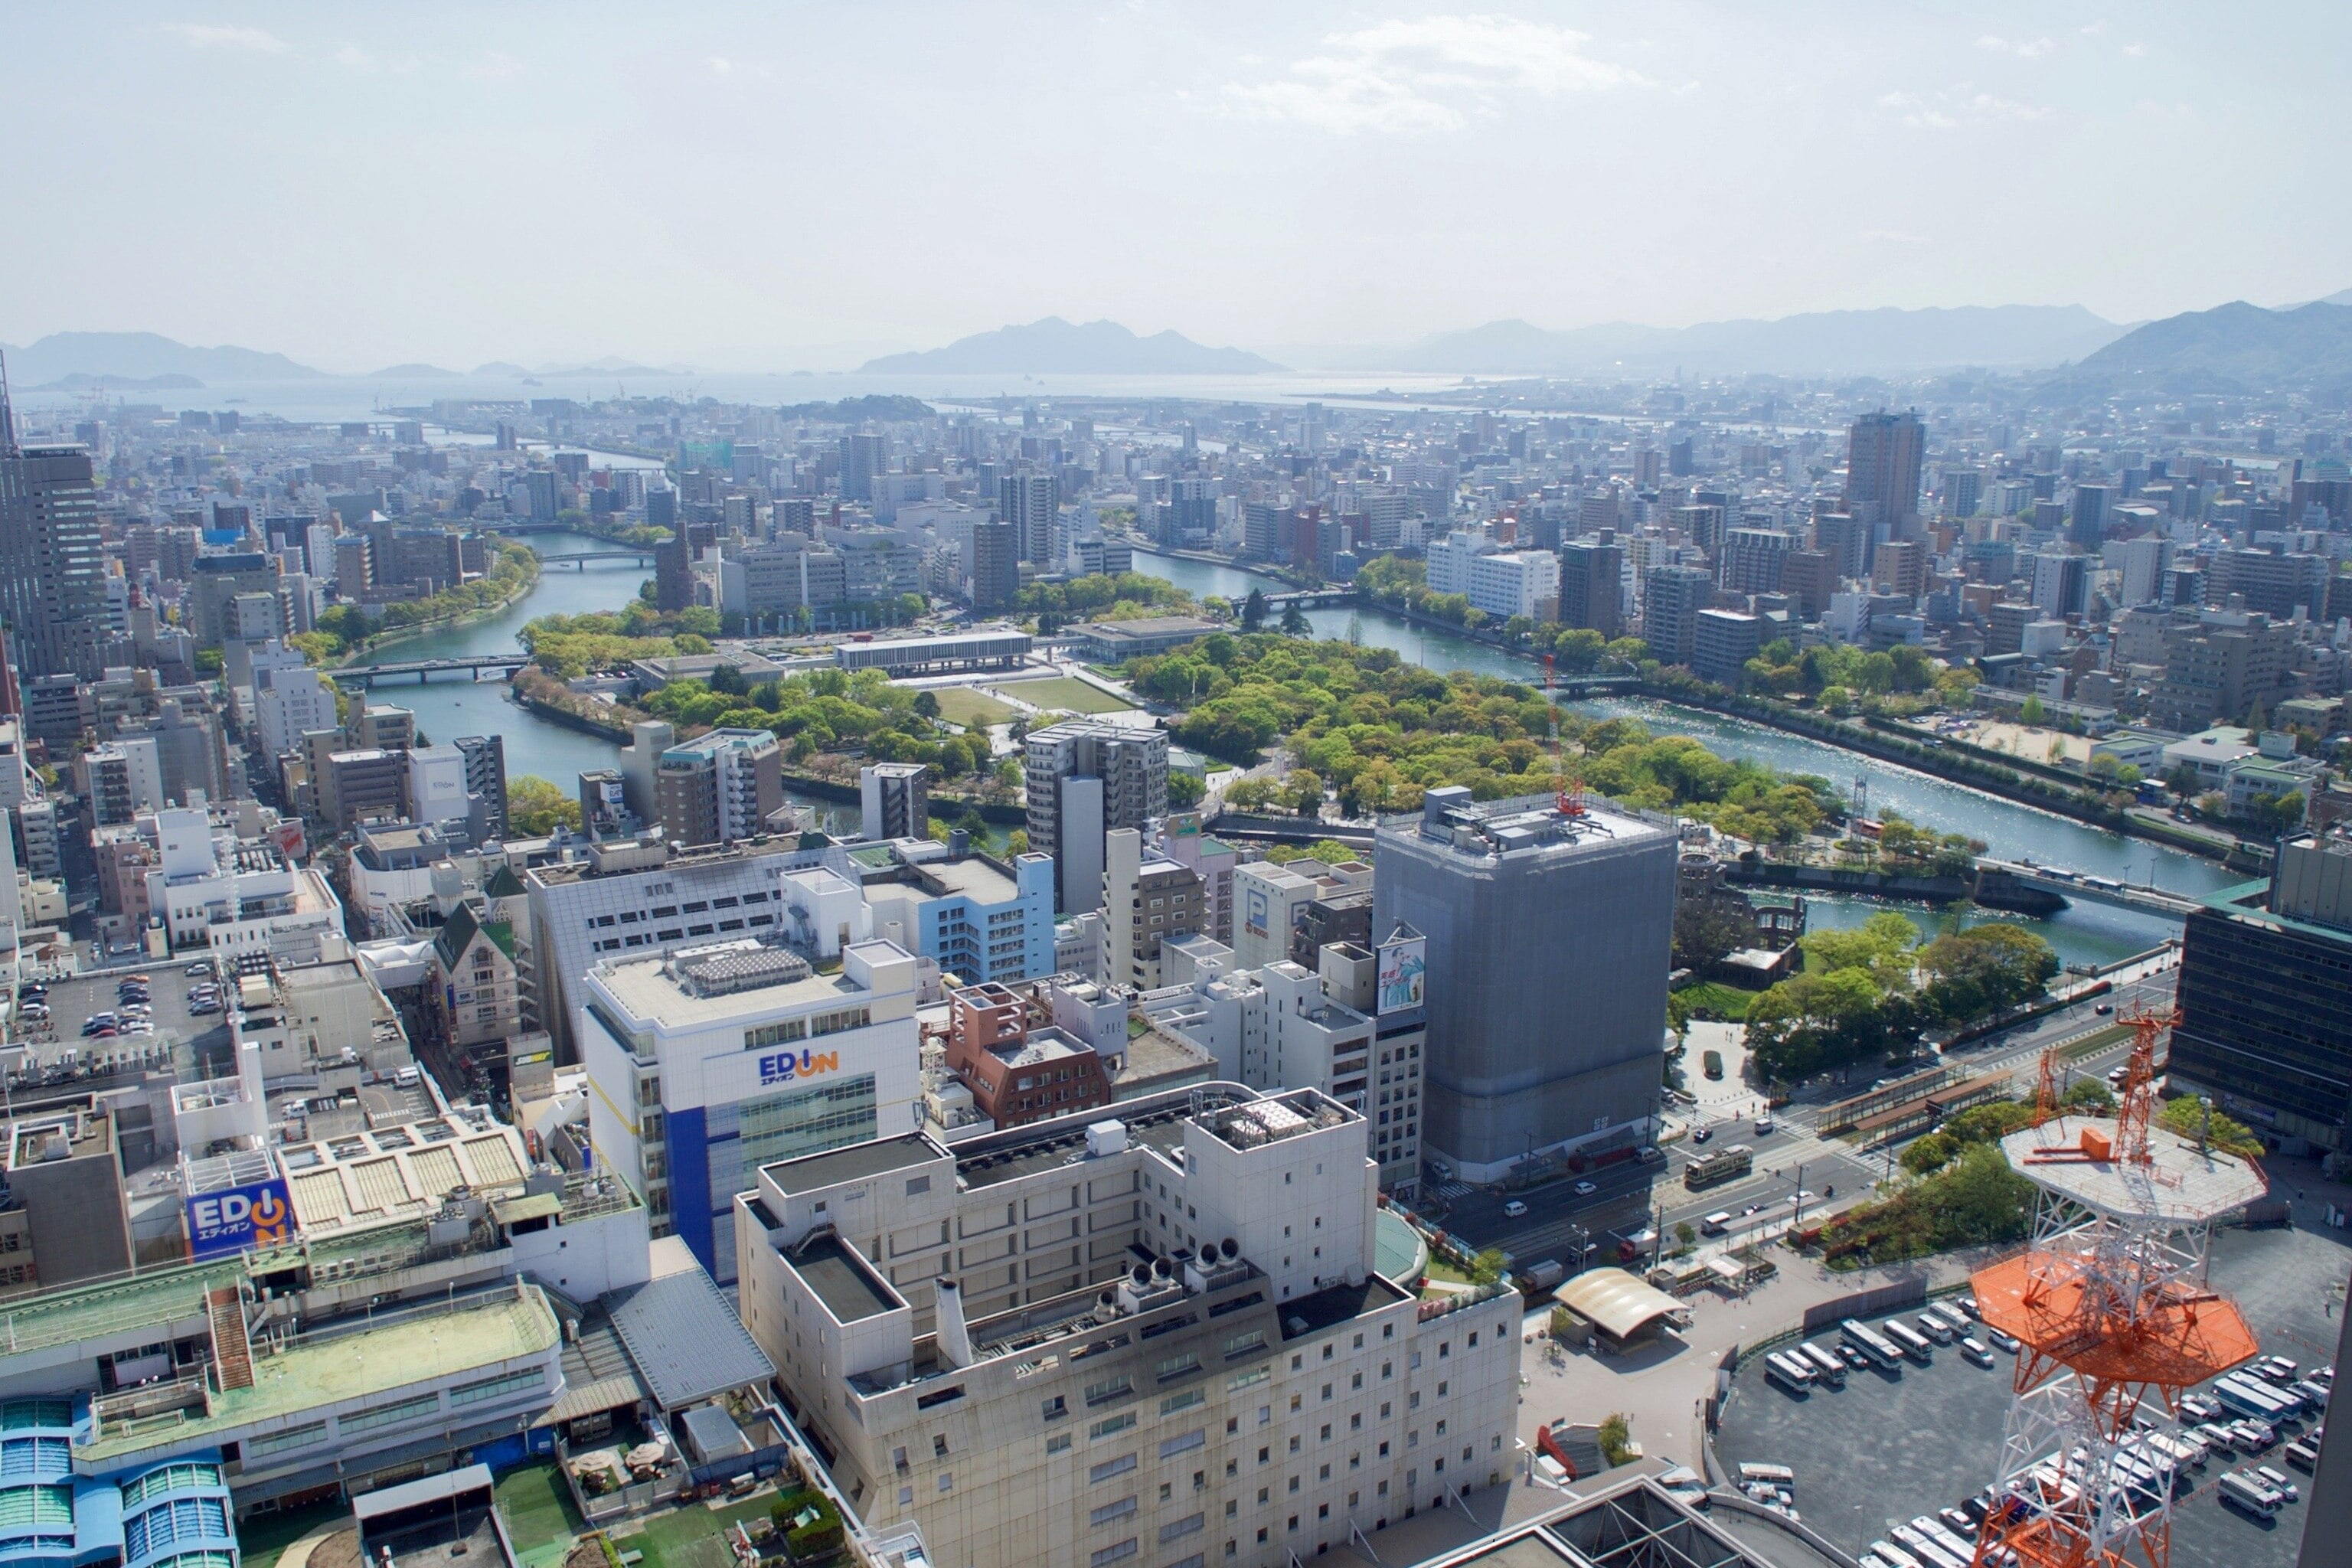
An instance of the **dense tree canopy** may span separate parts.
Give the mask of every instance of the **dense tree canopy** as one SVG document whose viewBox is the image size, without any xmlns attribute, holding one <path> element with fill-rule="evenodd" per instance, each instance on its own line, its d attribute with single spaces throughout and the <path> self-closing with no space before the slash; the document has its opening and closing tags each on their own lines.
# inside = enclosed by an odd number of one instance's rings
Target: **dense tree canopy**
<svg viewBox="0 0 2352 1568">
<path fill-rule="evenodd" d="M 1817 825 L 1836 799 L 1824 780 L 1786 778 L 1758 763 L 1722 759 L 1688 736 L 1656 736 L 1632 720 L 1594 720 L 1556 710 L 1532 687 L 1460 670 L 1444 676 L 1405 662 L 1392 650 L 1337 642 L 1220 633 L 1164 656 L 1132 660 L 1126 670 L 1138 692 L 1190 710 L 1174 733 L 1185 745 L 1246 765 L 1279 741 L 1288 746 L 1297 766 L 1314 773 L 1349 815 L 1414 809 L 1425 787 L 1466 784 L 1480 800 L 1548 792 L 1580 777 L 1591 791 L 1640 807 L 1677 810 L 1745 837 L 1792 840 Z M 1548 742 L 1556 718 L 1561 748 L 1556 759 Z"/>
<path fill-rule="evenodd" d="M 1787 1081 L 1885 1052 L 1902 1052 L 1920 1029 L 1936 1024 L 1965 1022 L 2011 1006 L 2040 994 L 2059 968 L 2055 954 L 2043 939 L 2010 923 L 1990 922 L 1949 931 L 1920 946 L 1917 929 L 1904 916 L 1889 911 L 1874 916 L 1859 929 L 1817 931 L 1805 937 L 1806 970 L 1764 991 L 1748 1008 L 1747 1040 L 1752 1060 L 1768 1079 Z"/>
</svg>

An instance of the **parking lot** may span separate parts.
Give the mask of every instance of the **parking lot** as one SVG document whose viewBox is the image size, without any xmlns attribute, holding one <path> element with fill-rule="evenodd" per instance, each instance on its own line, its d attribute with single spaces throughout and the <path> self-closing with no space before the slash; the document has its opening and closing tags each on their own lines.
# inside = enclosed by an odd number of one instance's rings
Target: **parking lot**
<svg viewBox="0 0 2352 1568">
<path fill-rule="evenodd" d="M 26 1066 L 11 1076 L 15 1085 L 69 1082 L 106 1077 L 103 1064 L 109 1054 L 126 1060 L 150 1047 L 169 1049 L 179 1078 L 215 1076 L 227 1070 L 231 1044 L 226 1011 L 197 1016 L 187 1010 L 188 991 L 198 980 L 182 973 L 191 961 L 165 959 L 135 971 L 151 976 L 148 991 L 153 1033 L 94 1039 L 81 1036 L 84 1020 L 99 1012 L 121 1012 L 118 984 L 130 971 L 71 976 L 46 981 L 50 1016 L 45 1032 L 19 1015 L 15 1039 L 30 1050 Z"/>
<path fill-rule="evenodd" d="M 1998 1462 L 2013 1363 L 2002 1354 L 1990 1371 L 1972 1364 L 1949 1347 L 1938 1347 L 1931 1367 L 1906 1363 L 1897 1372 L 1851 1372 L 1843 1387 L 1796 1397 L 1766 1382 L 1763 1357 L 1748 1358 L 1739 1370 L 1717 1441 L 1717 1458 L 1728 1469 L 1747 1461 L 1785 1464 L 1795 1471 L 1797 1506 L 1806 1523 L 1850 1554 L 1885 1536 L 1889 1525 L 1954 1504 L 1990 1483 Z M 2223 1231 L 2210 1251 L 2212 1283 L 2235 1298 L 2265 1353 L 2285 1355 L 2307 1368 L 2335 1361 L 2342 1289 L 2352 1256 L 2337 1237 L 2294 1229 Z M 2291 1568 L 2297 1555 L 2311 1476 L 2289 1469 L 2306 1495 L 2265 1525 L 2220 1503 L 2215 1491 L 2220 1474 L 2257 1463 L 2287 1469 L 2278 1447 L 2257 1460 L 2217 1453 L 2175 1500 L 2172 1562 L 2180 1568 Z M 1836 1343 L 1833 1327 L 1811 1337 L 1816 1343 Z"/>
</svg>

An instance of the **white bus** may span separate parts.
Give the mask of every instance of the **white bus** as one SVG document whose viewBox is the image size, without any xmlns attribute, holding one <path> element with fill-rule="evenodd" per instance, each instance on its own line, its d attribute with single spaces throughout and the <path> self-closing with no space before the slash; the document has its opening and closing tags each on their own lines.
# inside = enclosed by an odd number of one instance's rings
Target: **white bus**
<svg viewBox="0 0 2352 1568">
<path fill-rule="evenodd" d="M 1870 1568 L 1874 1560 L 1879 1568 L 1921 1568 L 1917 1559 L 1903 1548 L 1885 1541 L 1874 1541 L 1860 1559 L 1864 1568 Z"/>
<path fill-rule="evenodd" d="M 2240 1473 L 2226 1473 L 2220 1479 L 2219 1489 L 2222 1500 L 2257 1517 L 2266 1519 L 2276 1515 L 2284 1504 L 2284 1496 L 2276 1489 Z"/>
<path fill-rule="evenodd" d="M 1808 1342 L 1801 1342 L 1793 1348 L 1790 1353 L 1801 1354 L 1811 1367 L 1820 1381 L 1834 1388 L 1842 1388 L 1844 1383 L 1847 1370 L 1845 1363 L 1835 1352 L 1823 1345 Z"/>
<path fill-rule="evenodd" d="M 1936 1516 L 1925 1514 L 1913 1518 L 1911 1525 L 1949 1553 L 1959 1556 L 1964 1562 L 1972 1560 L 1975 1555 L 1974 1542 L 1964 1540 Z"/>
<path fill-rule="evenodd" d="M 1777 1464 L 1750 1462 L 1740 1464 L 1738 1468 L 1739 1479 L 1743 1483 L 1756 1483 L 1790 1489 L 1793 1492 L 1795 1482 L 1793 1472 L 1789 1467 Z"/>
<path fill-rule="evenodd" d="M 1927 1336 L 1900 1318 L 1892 1318 L 1884 1322 L 1884 1331 L 1910 1359 L 1922 1365 L 1932 1364 L 1932 1346 Z"/>
<path fill-rule="evenodd" d="M 1768 1354 L 1768 1380 L 1778 1384 L 1792 1394 L 1809 1394 L 1815 1379 L 1809 1361 L 1782 1352 L 1775 1352 Z"/>
<path fill-rule="evenodd" d="M 2212 1395 L 2233 1411 L 2273 1424 L 2288 1417 L 2299 1410 L 2299 1401 L 2294 1401 L 2255 1380 L 2240 1374 L 2231 1374 L 2218 1381 L 2212 1387 Z"/>
<path fill-rule="evenodd" d="M 1894 1538 L 1920 1563 L 1923 1568 L 1970 1568 L 1973 1553 L 1956 1557 L 1914 1525 L 1896 1525 L 1890 1531 Z"/>
<path fill-rule="evenodd" d="M 1939 1345 L 1950 1344 L 1956 1337 L 1953 1328 L 1938 1314 L 1933 1311 L 1924 1311 L 1917 1315 L 1915 1326 L 1933 1342 Z"/>
<path fill-rule="evenodd" d="M 1893 1369 L 1899 1365 L 1903 1355 L 1899 1348 L 1884 1335 L 1857 1320 L 1850 1319 L 1841 1321 L 1841 1336 L 1882 1369 Z"/>
</svg>

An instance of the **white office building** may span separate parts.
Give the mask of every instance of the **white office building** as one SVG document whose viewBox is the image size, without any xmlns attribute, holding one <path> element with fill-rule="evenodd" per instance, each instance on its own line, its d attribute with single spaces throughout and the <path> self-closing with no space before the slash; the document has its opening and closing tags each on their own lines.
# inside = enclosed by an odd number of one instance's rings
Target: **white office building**
<svg viewBox="0 0 2352 1568">
<path fill-rule="evenodd" d="M 1546 618 L 1556 609 L 1559 592 L 1559 559 L 1549 551 L 1496 552 L 1474 557 L 1469 563 L 1469 598 L 1474 607 L 1503 620 L 1515 616 Z"/>
<path fill-rule="evenodd" d="M 599 962 L 584 975 L 577 1030 L 591 1087 L 590 1131 L 597 1168 L 621 1174 L 645 1197 L 655 1236 L 677 1234 L 722 1287 L 737 1277 L 732 1202 L 761 1164 L 911 1130 L 921 1091 L 915 957 L 890 942 L 859 942 L 841 950 L 839 973 L 818 974 L 800 953 L 747 937 L 658 954 Z"/>
<path fill-rule="evenodd" d="M 334 691 L 308 664 L 289 668 L 257 664 L 254 671 L 253 702 L 256 723 L 264 754 L 271 759 L 299 749 L 305 732 L 331 730 L 339 725 Z"/>
</svg>

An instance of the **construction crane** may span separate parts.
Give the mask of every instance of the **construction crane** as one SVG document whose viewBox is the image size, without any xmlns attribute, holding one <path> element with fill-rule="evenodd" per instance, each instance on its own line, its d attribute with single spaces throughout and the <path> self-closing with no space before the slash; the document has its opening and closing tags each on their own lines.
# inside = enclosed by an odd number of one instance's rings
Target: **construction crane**
<svg viewBox="0 0 2352 1568">
<path fill-rule="evenodd" d="M 1556 697 L 1557 675 L 1555 655 L 1543 654 L 1544 684 L 1548 710 L 1548 750 L 1554 763 L 1552 780 L 1557 809 L 1565 817 L 1580 818 L 1587 815 L 1583 795 L 1584 785 L 1581 774 L 1570 775 L 1564 763 L 1559 731 L 1559 713 Z"/>
</svg>

